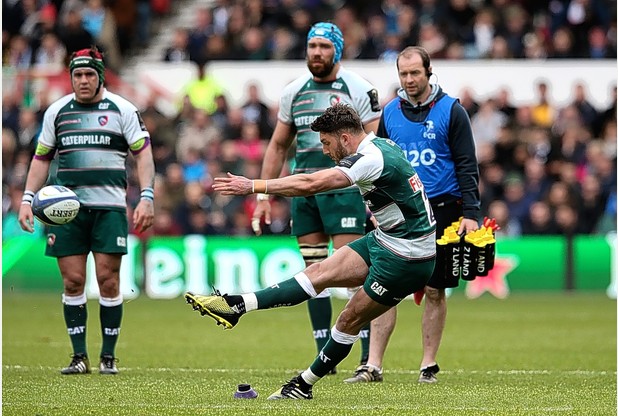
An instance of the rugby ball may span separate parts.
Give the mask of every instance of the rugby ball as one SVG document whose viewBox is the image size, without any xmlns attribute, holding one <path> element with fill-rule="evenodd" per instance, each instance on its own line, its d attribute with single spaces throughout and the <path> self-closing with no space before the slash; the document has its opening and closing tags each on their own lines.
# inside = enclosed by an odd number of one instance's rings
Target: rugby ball
<svg viewBox="0 0 618 416">
<path fill-rule="evenodd" d="M 73 220 L 78 214 L 80 207 L 80 203 L 76 194 L 68 188 L 58 185 L 50 185 L 42 188 L 37 192 L 32 202 L 32 210 L 35 217 L 41 222 L 46 225 L 53 226 L 65 224 Z"/>
</svg>

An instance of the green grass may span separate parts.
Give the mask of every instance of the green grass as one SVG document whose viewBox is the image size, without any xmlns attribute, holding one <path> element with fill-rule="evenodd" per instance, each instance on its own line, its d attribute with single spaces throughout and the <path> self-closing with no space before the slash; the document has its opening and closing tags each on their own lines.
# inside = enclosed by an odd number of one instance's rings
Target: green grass
<svg viewBox="0 0 618 416">
<path fill-rule="evenodd" d="M 616 415 L 616 304 L 601 294 L 516 294 L 504 302 L 486 296 L 471 302 L 458 293 L 449 300 L 449 318 L 438 360 L 443 370 L 436 385 L 417 385 L 416 380 L 421 351 L 420 342 L 420 308 L 408 301 L 399 307 L 399 320 L 385 359 L 385 382 L 347 386 L 341 381 L 352 373 L 359 356 L 359 345 L 339 367 L 339 374 L 325 378 L 314 389 L 314 401 L 266 401 L 266 397 L 292 376 L 309 365 L 315 353 L 305 306 L 250 313 L 233 331 L 224 331 L 209 318 L 202 318 L 180 299 L 156 301 L 143 298 L 125 303 L 125 316 L 118 348 L 120 374 L 116 376 L 87 375 L 61 376 L 58 370 L 69 362 L 70 347 L 63 321 L 59 295 L 29 295 L 7 292 L 3 293 L 2 415 L 420 415 Z M 96 364 L 100 346 L 97 302 L 89 302 L 89 352 Z M 249 382 L 261 395 L 255 400 L 232 399 L 237 383 Z M 343 301 L 336 301 L 333 310 L 341 310 Z"/>
</svg>

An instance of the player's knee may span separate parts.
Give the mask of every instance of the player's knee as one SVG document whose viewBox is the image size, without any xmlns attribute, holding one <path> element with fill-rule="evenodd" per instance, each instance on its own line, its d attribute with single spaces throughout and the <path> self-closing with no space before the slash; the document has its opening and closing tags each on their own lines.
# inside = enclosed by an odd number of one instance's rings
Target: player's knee
<svg viewBox="0 0 618 416">
<path fill-rule="evenodd" d="M 358 334 L 362 328 L 367 322 L 364 318 L 357 313 L 353 313 L 351 309 L 346 307 L 340 314 L 337 319 L 336 326 L 338 330 L 347 334 Z"/>
<path fill-rule="evenodd" d="M 118 295 L 119 291 L 119 278 L 117 274 L 111 273 L 103 273 L 96 276 L 99 284 L 99 289 L 101 296 L 108 297 L 114 297 Z"/>
<path fill-rule="evenodd" d="M 442 301 L 445 297 L 445 290 L 443 289 L 438 289 L 427 286 L 425 288 L 425 293 L 426 301 L 437 302 L 438 302 Z"/>
<path fill-rule="evenodd" d="M 69 296 L 78 296 L 84 292 L 85 284 L 85 277 L 80 274 L 76 273 L 64 273 L 63 278 L 64 292 Z"/>
</svg>

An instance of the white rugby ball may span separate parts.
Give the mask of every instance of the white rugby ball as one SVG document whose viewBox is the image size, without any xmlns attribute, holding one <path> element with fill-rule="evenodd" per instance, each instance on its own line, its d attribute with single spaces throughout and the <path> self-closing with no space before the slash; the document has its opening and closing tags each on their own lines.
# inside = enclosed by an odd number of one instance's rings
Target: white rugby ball
<svg viewBox="0 0 618 416">
<path fill-rule="evenodd" d="M 35 217 L 44 224 L 52 226 L 65 224 L 73 220 L 77 215 L 80 208 L 80 203 L 77 196 L 73 191 L 66 187 L 58 185 L 50 185 L 42 188 L 37 192 L 32 202 L 32 210 Z"/>
</svg>

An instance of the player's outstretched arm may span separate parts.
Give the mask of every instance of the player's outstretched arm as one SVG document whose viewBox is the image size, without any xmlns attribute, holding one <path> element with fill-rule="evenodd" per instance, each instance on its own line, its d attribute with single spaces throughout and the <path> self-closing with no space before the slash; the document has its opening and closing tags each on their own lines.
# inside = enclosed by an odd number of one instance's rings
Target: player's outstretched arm
<svg viewBox="0 0 618 416">
<path fill-rule="evenodd" d="M 280 176 L 290 147 L 294 139 L 296 130 L 293 125 L 289 125 L 282 122 L 278 121 L 267 147 L 264 158 L 260 177 L 266 179 L 276 178 Z M 258 195 L 257 203 L 252 216 L 252 227 L 257 236 L 262 234 L 260 226 L 261 217 L 264 217 L 265 223 L 271 224 L 270 202 L 267 197 Z"/>
<path fill-rule="evenodd" d="M 319 171 L 311 174 L 298 174 L 276 179 L 264 180 L 253 180 L 242 176 L 238 176 L 228 173 L 226 177 L 219 177 L 215 178 L 213 188 L 216 192 L 220 192 L 225 195 L 247 195 L 253 193 L 262 193 L 279 195 L 284 196 L 307 196 L 331 190 L 344 188 L 352 185 L 350 180 L 341 170 L 334 168 Z"/>
</svg>

